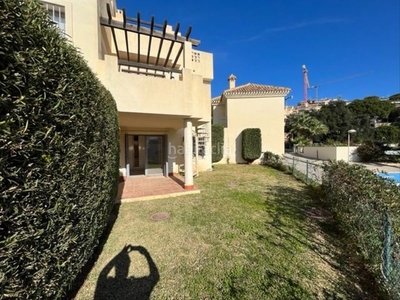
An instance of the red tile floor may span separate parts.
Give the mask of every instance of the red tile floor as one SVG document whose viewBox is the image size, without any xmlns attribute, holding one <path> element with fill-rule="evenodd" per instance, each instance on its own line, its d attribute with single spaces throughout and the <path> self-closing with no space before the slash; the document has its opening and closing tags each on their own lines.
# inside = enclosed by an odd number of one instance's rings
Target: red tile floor
<svg viewBox="0 0 400 300">
<path fill-rule="evenodd" d="M 182 194 L 190 194 L 190 192 L 198 193 L 200 191 L 196 189 L 192 191 L 187 191 L 184 188 L 184 180 L 181 176 L 177 175 L 167 177 L 161 176 L 135 176 L 131 177 L 123 182 L 120 182 L 119 187 L 118 195 L 116 200 L 118 201 L 126 199 L 135 200 L 140 200 L 160 198 L 171 196 L 174 196 Z"/>
</svg>

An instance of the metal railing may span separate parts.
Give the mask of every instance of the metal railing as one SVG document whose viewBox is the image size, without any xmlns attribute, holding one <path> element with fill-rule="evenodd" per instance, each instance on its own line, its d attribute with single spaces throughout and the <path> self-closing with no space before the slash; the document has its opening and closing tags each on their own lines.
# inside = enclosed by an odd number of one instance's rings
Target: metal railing
<svg viewBox="0 0 400 300">
<path fill-rule="evenodd" d="M 284 165 L 288 166 L 294 176 L 302 180 L 307 184 L 312 183 L 322 183 L 323 170 L 322 167 L 323 162 L 319 161 L 309 160 L 305 158 L 302 158 L 290 155 L 283 155 L 283 161 Z"/>
</svg>

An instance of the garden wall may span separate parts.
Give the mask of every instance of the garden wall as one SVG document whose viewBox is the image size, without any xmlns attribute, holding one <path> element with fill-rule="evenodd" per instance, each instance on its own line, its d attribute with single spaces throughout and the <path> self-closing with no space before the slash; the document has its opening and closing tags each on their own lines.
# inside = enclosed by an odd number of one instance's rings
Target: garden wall
<svg viewBox="0 0 400 300">
<path fill-rule="evenodd" d="M 356 151 L 357 147 L 353 146 L 349 147 L 345 146 L 336 146 L 334 147 L 303 147 L 303 152 L 298 154 L 304 157 L 309 158 L 323 160 L 335 160 L 337 161 L 342 160 L 347 162 L 348 158 L 348 154 L 350 151 L 350 161 L 360 161 L 360 158 L 357 156 Z"/>
</svg>

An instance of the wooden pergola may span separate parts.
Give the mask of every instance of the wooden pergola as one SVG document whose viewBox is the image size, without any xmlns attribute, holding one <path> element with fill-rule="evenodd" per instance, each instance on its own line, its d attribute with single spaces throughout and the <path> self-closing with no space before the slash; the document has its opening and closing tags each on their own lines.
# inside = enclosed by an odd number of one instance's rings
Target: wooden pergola
<svg viewBox="0 0 400 300">
<path fill-rule="evenodd" d="M 123 15 L 123 22 L 113 20 L 110 6 L 107 2 L 107 10 L 108 18 L 100 17 L 100 24 L 111 29 L 112 37 L 116 51 L 119 67 L 124 66 L 129 67 L 121 71 L 132 73 L 148 75 L 161 77 L 165 77 L 165 73 L 182 73 L 181 69 L 176 67 L 184 49 L 184 43 L 189 40 L 195 48 L 200 44 L 200 40 L 191 39 L 190 35 L 193 28 L 189 26 L 184 36 L 179 35 L 180 23 L 176 24 L 173 34 L 167 32 L 168 23 L 165 19 L 163 24 L 156 24 L 153 15 L 150 22 L 142 20 L 138 11 L 136 18 L 127 17 L 124 9 L 122 9 Z M 129 33 L 135 33 L 137 36 L 137 52 L 130 52 L 135 49 L 129 49 Z M 141 36 L 148 36 L 148 42 L 147 53 L 141 54 Z M 157 40 L 158 47 L 157 54 L 154 60 L 150 61 L 150 56 L 152 48 L 152 41 Z M 124 43 L 120 46 L 116 37 L 116 30 L 120 30 L 124 32 Z M 169 42 L 168 52 L 166 58 L 161 58 L 163 48 L 165 40 Z M 180 48 L 174 56 L 173 50 L 176 45 Z M 126 55 L 122 57 L 123 48 L 126 50 Z M 154 72 L 149 72 L 151 70 Z"/>
</svg>

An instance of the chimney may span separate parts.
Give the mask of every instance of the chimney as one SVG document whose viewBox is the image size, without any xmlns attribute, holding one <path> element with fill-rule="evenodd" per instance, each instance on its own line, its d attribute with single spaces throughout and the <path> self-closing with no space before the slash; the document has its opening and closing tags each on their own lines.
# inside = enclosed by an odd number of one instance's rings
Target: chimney
<svg viewBox="0 0 400 300">
<path fill-rule="evenodd" d="M 228 78 L 229 85 L 229 89 L 235 88 L 236 78 L 232 73 Z"/>
</svg>

